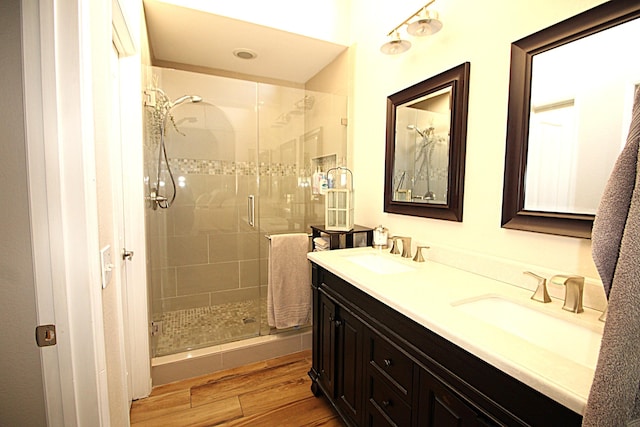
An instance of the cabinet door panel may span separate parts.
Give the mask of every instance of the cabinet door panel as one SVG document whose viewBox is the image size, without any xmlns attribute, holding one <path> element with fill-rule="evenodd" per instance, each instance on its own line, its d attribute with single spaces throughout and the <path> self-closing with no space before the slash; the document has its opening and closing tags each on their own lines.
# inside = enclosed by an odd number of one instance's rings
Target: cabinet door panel
<svg viewBox="0 0 640 427">
<path fill-rule="evenodd" d="M 426 371 L 421 369 L 420 374 L 420 410 L 418 420 L 419 426 L 430 427 L 457 427 L 480 426 L 489 426 L 498 425 L 493 423 L 479 411 L 466 403 L 441 382 Z"/>
<path fill-rule="evenodd" d="M 344 412 L 348 414 L 357 424 L 361 424 L 362 404 L 363 395 L 362 391 L 363 377 L 363 336 L 364 326 L 358 319 L 344 310 L 339 310 L 338 314 L 339 318 L 338 336 L 339 340 L 338 357 L 337 362 L 339 367 L 337 381 L 337 392 L 339 399 L 338 404 Z"/>
<path fill-rule="evenodd" d="M 336 305 L 325 295 L 320 292 L 319 303 L 319 343 L 320 351 L 318 363 L 318 367 L 319 381 L 332 399 L 335 395 L 335 377 L 336 373 L 335 366 L 336 342 L 337 344 L 335 323 L 336 317 Z"/>
</svg>

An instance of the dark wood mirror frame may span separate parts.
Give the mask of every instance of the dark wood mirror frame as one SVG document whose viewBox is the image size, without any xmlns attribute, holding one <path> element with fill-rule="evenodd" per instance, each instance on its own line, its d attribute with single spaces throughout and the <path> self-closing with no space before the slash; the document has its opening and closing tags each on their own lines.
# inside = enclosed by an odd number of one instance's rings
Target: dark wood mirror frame
<svg viewBox="0 0 640 427">
<path fill-rule="evenodd" d="M 466 62 L 458 66 L 387 97 L 387 110 L 385 172 L 384 207 L 385 212 L 462 222 L 467 123 L 470 63 Z M 393 183 L 395 152 L 396 118 L 396 108 L 403 104 L 449 87 L 451 88 L 451 113 L 449 147 L 447 194 L 446 204 L 426 204 L 393 200 Z"/>
<path fill-rule="evenodd" d="M 636 1 L 616 1 L 608 2 L 533 34 L 513 43 L 511 47 L 511 63 L 504 182 L 503 192 L 502 227 L 506 228 L 590 239 L 594 215 L 528 211 L 524 210 L 526 165 L 528 145 L 532 64 L 533 56 L 551 49 L 640 17 L 640 4 Z"/>
</svg>

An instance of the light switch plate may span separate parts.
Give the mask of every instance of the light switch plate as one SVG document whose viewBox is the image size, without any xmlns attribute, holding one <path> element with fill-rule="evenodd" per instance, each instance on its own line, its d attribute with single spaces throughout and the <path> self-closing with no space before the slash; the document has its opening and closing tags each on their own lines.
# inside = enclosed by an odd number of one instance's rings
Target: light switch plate
<svg viewBox="0 0 640 427">
<path fill-rule="evenodd" d="M 109 244 L 100 250 L 101 260 L 102 282 L 102 288 L 105 289 L 111 281 L 113 267 L 111 255 L 111 248 Z"/>
</svg>

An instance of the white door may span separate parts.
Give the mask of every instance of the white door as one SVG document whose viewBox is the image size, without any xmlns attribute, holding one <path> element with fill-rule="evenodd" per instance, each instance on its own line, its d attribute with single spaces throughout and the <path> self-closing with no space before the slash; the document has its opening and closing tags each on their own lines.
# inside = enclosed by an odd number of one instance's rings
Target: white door
<svg viewBox="0 0 640 427">
<path fill-rule="evenodd" d="M 118 232 L 118 248 L 114 248 L 114 256 L 119 264 L 117 271 L 121 287 L 121 301 L 123 325 L 124 352 L 126 371 L 127 395 L 129 401 L 148 396 L 151 389 L 149 339 L 149 328 L 147 310 L 147 300 L 144 207 L 142 137 L 141 61 L 139 55 L 122 56 L 115 48 L 112 57 L 112 113 L 114 124 L 119 130 L 112 133 L 119 139 L 112 144 L 118 151 L 113 157 L 114 194 L 118 195 L 114 201 L 115 228 Z M 123 259 L 124 250 L 133 252 L 128 260 Z"/>
<path fill-rule="evenodd" d="M 131 370 L 131 357 L 129 349 L 129 326 L 127 297 L 127 257 L 123 256 L 126 250 L 126 235 L 124 214 L 123 165 L 122 135 L 120 119 L 121 115 L 120 106 L 121 102 L 120 95 L 120 76 L 118 52 L 113 46 L 111 57 L 111 82 L 112 86 L 111 97 L 110 138 L 113 196 L 114 228 L 116 247 L 112 249 L 112 262 L 116 264 L 114 270 L 116 275 L 113 285 L 118 287 L 118 313 L 121 320 L 121 325 L 110 325 L 120 328 L 121 362 L 125 369 L 121 372 L 122 380 L 127 389 L 127 410 L 132 400 L 132 391 L 130 374 Z"/>
</svg>

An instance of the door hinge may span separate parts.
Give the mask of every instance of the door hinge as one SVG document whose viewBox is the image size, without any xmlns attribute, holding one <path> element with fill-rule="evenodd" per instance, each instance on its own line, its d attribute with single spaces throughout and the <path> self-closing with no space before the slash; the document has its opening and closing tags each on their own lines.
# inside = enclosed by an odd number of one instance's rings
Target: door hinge
<svg viewBox="0 0 640 427">
<path fill-rule="evenodd" d="M 51 324 L 49 325 L 43 325 L 37 326 L 35 332 L 36 338 L 36 342 L 39 347 L 52 346 L 57 344 L 56 335 L 56 330 L 55 325 Z"/>
<path fill-rule="evenodd" d="M 150 335 L 152 336 L 156 336 L 162 334 L 162 322 L 160 321 L 152 321 L 151 324 L 150 331 Z"/>
</svg>

